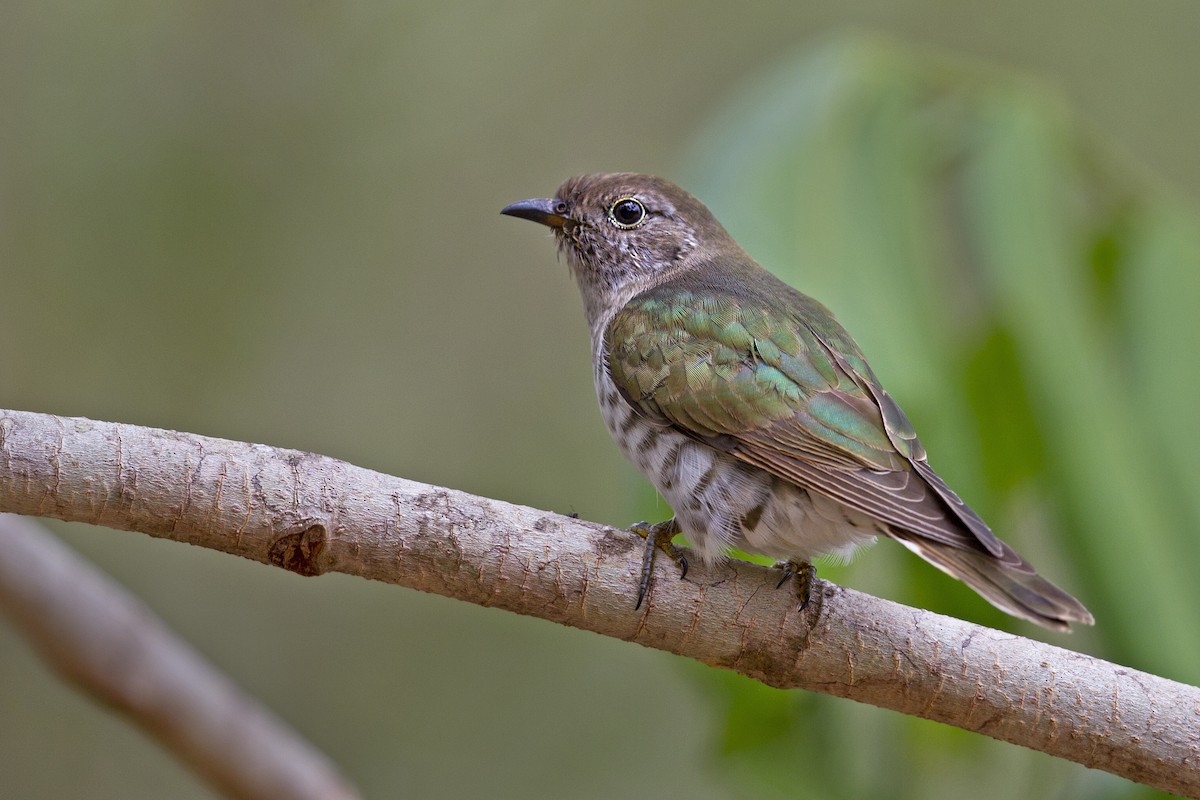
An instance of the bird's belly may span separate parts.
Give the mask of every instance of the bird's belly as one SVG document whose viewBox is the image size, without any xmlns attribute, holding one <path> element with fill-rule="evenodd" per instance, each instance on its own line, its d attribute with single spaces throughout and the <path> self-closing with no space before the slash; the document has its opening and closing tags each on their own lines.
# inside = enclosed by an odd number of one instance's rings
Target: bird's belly
<svg viewBox="0 0 1200 800">
<path fill-rule="evenodd" d="M 603 368 L 596 373 L 596 386 L 603 418 L 618 447 L 670 504 L 684 533 L 706 562 L 719 561 L 731 547 L 780 559 L 809 560 L 818 555 L 831 553 L 846 557 L 884 531 L 880 523 L 825 496 L 815 494 L 683 434 L 668 425 L 658 424 L 635 412 L 621 396 Z"/>
</svg>

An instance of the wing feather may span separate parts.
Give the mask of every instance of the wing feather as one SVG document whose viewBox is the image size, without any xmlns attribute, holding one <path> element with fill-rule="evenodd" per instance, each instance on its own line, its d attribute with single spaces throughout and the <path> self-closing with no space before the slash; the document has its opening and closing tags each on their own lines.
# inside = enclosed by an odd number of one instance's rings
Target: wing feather
<svg viewBox="0 0 1200 800">
<path fill-rule="evenodd" d="M 701 285 L 684 277 L 656 287 L 632 299 L 610 321 L 604 333 L 610 375 L 627 402 L 637 411 L 777 476 L 830 497 L 900 529 L 954 548 L 982 551 L 1007 562 L 1014 555 L 926 463 L 925 451 L 907 418 L 881 386 L 856 345 L 823 306 L 778 282 L 769 284 L 770 293 L 744 287 Z"/>
</svg>

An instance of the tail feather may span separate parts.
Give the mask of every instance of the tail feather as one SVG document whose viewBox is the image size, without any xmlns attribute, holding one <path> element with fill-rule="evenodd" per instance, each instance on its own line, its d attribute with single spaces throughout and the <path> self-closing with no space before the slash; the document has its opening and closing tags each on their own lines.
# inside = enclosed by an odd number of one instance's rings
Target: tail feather
<svg viewBox="0 0 1200 800">
<path fill-rule="evenodd" d="M 956 547 L 901 530 L 893 530 L 891 535 L 903 545 L 934 566 L 965 583 L 996 607 L 1010 614 L 1055 630 L 1067 631 L 1071 622 L 1094 624 L 1094 618 L 1079 601 L 1042 577 L 1006 544 L 1001 543 L 1005 552 L 995 555 L 985 551 Z"/>
</svg>

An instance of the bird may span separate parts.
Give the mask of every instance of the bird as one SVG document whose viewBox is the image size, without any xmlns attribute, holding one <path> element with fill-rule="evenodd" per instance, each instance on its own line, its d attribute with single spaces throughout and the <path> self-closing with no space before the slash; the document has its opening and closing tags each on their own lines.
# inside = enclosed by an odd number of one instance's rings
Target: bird
<svg viewBox="0 0 1200 800">
<path fill-rule="evenodd" d="M 706 566 L 722 562 L 733 548 L 779 560 L 784 582 L 791 576 L 803 610 L 808 603 L 814 579 L 813 559 L 825 555 L 848 558 L 881 536 L 894 539 L 927 562 L 962 581 L 1002 611 L 1053 630 L 1069 631 L 1071 623 L 1093 624 L 1093 617 L 1078 600 L 1048 581 L 995 533 L 934 471 L 908 417 L 880 383 L 857 344 L 824 305 L 780 280 L 748 255 L 700 200 L 662 177 L 626 172 L 582 175 L 565 180 L 553 197 L 517 201 L 500 213 L 549 226 L 580 292 L 591 339 L 594 384 L 605 425 L 619 448 L 670 505 L 675 516 L 658 524 L 639 523 L 630 529 L 646 538 L 636 607 L 649 592 L 656 553 L 665 552 L 686 576 L 688 560 L 671 539 L 682 532 Z"/>
</svg>

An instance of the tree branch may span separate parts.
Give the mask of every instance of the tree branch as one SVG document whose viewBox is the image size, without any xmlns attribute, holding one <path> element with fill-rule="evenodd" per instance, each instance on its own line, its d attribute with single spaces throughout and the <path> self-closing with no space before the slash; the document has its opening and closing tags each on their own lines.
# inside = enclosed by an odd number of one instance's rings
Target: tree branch
<svg viewBox="0 0 1200 800">
<path fill-rule="evenodd" d="M 783 688 L 797 687 L 841 696 L 962 727 L 1191 797 L 1200 796 L 1200 689 L 1083 655 L 817 581 L 811 607 L 798 614 L 790 593 L 773 591 L 779 576 L 750 563 L 734 561 L 713 570 L 694 567 L 686 581 L 657 579 L 641 612 L 632 611 L 642 541 L 631 534 L 560 515 L 391 477 L 323 456 L 162 430 L 16 411 L 0 411 L 0 510 L 85 522 L 202 545 L 309 575 L 344 572 L 538 617 L 695 658 Z"/>
<path fill-rule="evenodd" d="M 166 627 L 144 605 L 30 520 L 0 513 L 0 607 L 53 668 L 105 704 L 120 710 L 226 796 L 256 800 L 351 800 L 359 795 L 324 756 L 234 685 Z"/>
</svg>

